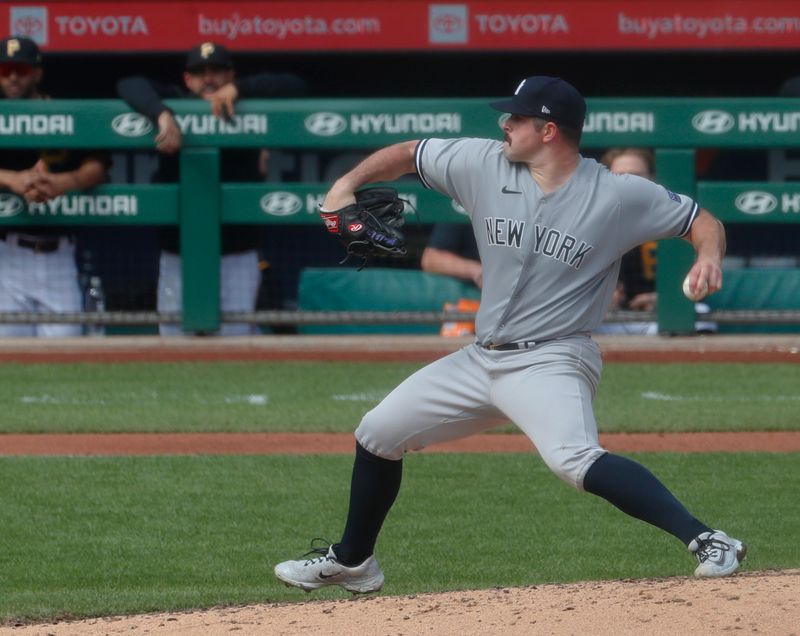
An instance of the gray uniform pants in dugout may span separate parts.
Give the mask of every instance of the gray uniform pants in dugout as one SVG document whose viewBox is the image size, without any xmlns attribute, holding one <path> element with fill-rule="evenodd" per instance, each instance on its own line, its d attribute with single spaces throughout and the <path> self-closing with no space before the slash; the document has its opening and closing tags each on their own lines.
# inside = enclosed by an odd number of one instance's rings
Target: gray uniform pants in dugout
<svg viewBox="0 0 800 636">
<path fill-rule="evenodd" d="M 581 490 L 584 476 L 593 462 L 606 452 L 599 444 L 596 422 L 592 407 L 592 400 L 598 385 L 602 364 L 599 346 L 587 336 L 577 335 L 538 344 L 532 349 L 508 351 L 488 350 L 476 344 L 469 345 L 419 370 L 404 381 L 378 405 L 364 416 L 356 432 L 357 441 L 371 453 L 387 459 L 400 459 L 406 451 L 419 450 L 431 444 L 463 438 L 512 421 L 531 439 L 545 463 L 557 476 Z"/>
</svg>

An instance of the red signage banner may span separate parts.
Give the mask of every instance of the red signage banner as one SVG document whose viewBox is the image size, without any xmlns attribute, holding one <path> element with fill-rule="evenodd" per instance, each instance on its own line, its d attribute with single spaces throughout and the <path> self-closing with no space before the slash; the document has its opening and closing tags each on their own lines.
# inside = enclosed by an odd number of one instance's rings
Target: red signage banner
<svg viewBox="0 0 800 636">
<path fill-rule="evenodd" d="M 183 51 L 202 41 L 213 40 L 239 51 L 372 51 L 545 50 L 800 50 L 800 4 L 795 0 L 730 0 L 724 1 L 680 0 L 587 0 L 524 2 L 481 2 L 441 3 L 412 0 L 385 2 L 370 1 L 216 2 L 173 1 L 107 2 L 12 2 L 0 5 L 0 34 L 32 36 L 45 50 L 70 52 L 87 51 L 131 52 L 140 51 Z"/>
</svg>

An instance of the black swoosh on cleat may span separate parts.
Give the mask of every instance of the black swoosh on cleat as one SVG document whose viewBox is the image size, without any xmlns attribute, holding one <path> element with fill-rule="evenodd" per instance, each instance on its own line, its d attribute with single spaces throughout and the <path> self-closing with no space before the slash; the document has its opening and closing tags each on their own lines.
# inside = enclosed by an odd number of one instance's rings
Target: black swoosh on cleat
<svg viewBox="0 0 800 636">
<path fill-rule="evenodd" d="M 322 573 L 319 573 L 317 577 L 323 580 L 331 578 L 337 575 L 334 574 L 330 575 L 326 575 Z"/>
<path fill-rule="evenodd" d="M 504 194 L 522 194 L 522 192 L 520 191 L 509 190 L 507 186 L 503 186 L 502 190 L 500 191 Z"/>
</svg>

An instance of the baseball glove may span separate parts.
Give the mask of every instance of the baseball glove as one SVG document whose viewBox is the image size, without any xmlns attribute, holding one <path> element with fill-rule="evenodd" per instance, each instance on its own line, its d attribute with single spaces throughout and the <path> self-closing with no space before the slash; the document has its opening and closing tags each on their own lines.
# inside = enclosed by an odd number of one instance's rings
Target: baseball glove
<svg viewBox="0 0 800 636">
<path fill-rule="evenodd" d="M 321 211 L 321 216 L 329 232 L 336 235 L 345 247 L 347 254 L 345 261 L 352 255 L 358 256 L 364 259 L 363 267 L 372 256 L 406 256 L 406 238 L 399 228 L 405 223 L 403 213 L 405 206 L 404 200 L 400 199 L 396 190 L 389 187 L 371 187 L 355 192 L 356 202 L 335 211 Z"/>
</svg>

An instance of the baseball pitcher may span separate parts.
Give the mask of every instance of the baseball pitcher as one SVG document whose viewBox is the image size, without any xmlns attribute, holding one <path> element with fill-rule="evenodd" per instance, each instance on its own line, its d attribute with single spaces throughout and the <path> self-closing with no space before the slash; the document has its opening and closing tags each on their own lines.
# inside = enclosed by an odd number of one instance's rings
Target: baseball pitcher
<svg viewBox="0 0 800 636">
<path fill-rule="evenodd" d="M 532 440 L 543 460 L 556 475 L 574 487 L 601 497 L 626 513 L 656 526 L 678 538 L 697 559 L 695 576 L 712 577 L 731 575 L 747 553 L 745 544 L 695 518 L 652 473 L 639 464 L 600 447 L 592 403 L 601 373 L 601 352 L 589 335 L 600 324 L 615 288 L 622 254 L 649 240 L 680 236 L 692 243 L 697 257 L 687 276 L 694 292 L 718 290 L 722 284 L 721 261 L 726 247 L 723 226 L 692 199 L 634 175 L 614 175 L 595 161 L 581 157 L 578 150 L 586 108 L 584 99 L 574 87 L 559 78 L 536 76 L 522 80 L 511 98 L 491 105 L 508 115 L 501 125 L 503 141 L 470 138 L 409 141 L 381 149 L 333 184 L 322 205 L 326 213 L 354 204 L 354 192 L 368 182 L 392 180 L 415 171 L 424 185 L 454 199 L 469 212 L 483 267 L 483 285 L 474 343 L 431 364 L 409 377 L 363 418 L 355 434 L 357 443 L 347 522 L 340 542 L 312 548 L 305 559 L 286 561 L 274 567 L 279 580 L 307 591 L 334 584 L 356 593 L 379 591 L 385 578 L 373 554 L 378 534 L 399 490 L 404 452 L 482 432 L 511 420 Z"/>
</svg>

